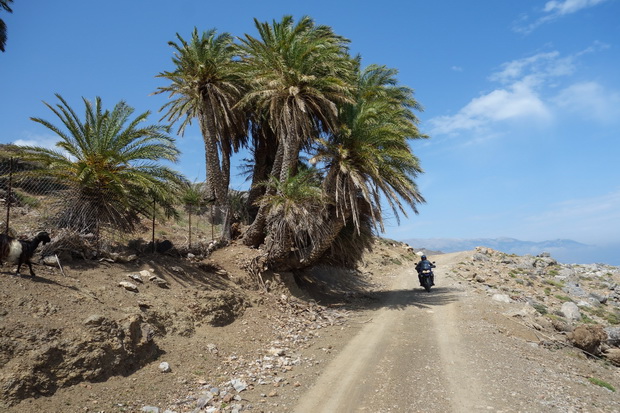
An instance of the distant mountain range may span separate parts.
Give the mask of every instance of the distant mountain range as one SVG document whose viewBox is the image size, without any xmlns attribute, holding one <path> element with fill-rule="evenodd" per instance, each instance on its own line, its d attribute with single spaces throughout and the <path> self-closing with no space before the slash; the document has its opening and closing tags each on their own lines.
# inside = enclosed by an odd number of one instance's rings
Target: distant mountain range
<svg viewBox="0 0 620 413">
<path fill-rule="evenodd" d="M 425 249 L 431 251 L 439 251 L 446 253 L 471 250 L 479 246 L 486 247 L 509 254 L 524 255 L 528 254 L 533 255 L 537 255 L 543 252 L 548 252 L 554 258 L 563 263 L 589 263 L 598 261 L 602 259 L 606 262 L 608 257 L 601 257 L 600 254 L 595 254 L 597 247 L 565 239 L 550 240 L 538 242 L 528 241 L 524 241 L 512 238 L 483 238 L 465 239 L 443 238 L 410 238 L 402 241 L 417 249 Z"/>
<path fill-rule="evenodd" d="M 434 250 L 441 251 L 445 253 L 469 250 L 473 249 L 478 246 L 488 247 L 503 252 L 510 254 L 524 255 L 527 254 L 536 255 L 545 252 L 554 253 L 552 251 L 579 248 L 587 248 L 591 246 L 571 240 L 562 239 L 537 242 L 529 241 L 524 241 L 512 238 L 485 238 L 465 239 L 443 238 L 413 238 L 402 241 L 416 248 L 424 248 L 430 250 Z"/>
</svg>

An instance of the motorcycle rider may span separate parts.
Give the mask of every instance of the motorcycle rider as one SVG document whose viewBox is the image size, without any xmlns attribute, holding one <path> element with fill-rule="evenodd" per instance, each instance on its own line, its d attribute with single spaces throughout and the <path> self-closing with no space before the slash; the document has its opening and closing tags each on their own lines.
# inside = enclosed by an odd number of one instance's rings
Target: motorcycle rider
<svg viewBox="0 0 620 413">
<path fill-rule="evenodd" d="M 421 287 L 422 285 L 422 271 L 425 270 L 431 270 L 431 269 L 436 267 L 434 264 L 427 259 L 426 255 L 422 255 L 420 261 L 416 264 L 415 268 L 418 273 L 418 277 L 420 284 Z M 435 274 L 431 275 L 431 285 L 435 285 L 434 282 L 434 275 Z"/>
</svg>

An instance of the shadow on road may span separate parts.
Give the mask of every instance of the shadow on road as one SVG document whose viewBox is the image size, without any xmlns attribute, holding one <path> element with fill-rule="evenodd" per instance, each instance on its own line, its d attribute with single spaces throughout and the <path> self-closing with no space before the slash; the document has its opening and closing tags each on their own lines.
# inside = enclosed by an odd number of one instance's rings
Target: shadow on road
<svg viewBox="0 0 620 413">
<path fill-rule="evenodd" d="M 458 300 L 459 289 L 447 287 L 437 287 L 428 292 L 421 288 L 378 291 L 368 293 L 361 299 L 350 303 L 351 307 L 362 309 L 373 309 L 386 308 L 402 310 L 408 307 L 428 308 L 445 305 Z"/>
</svg>

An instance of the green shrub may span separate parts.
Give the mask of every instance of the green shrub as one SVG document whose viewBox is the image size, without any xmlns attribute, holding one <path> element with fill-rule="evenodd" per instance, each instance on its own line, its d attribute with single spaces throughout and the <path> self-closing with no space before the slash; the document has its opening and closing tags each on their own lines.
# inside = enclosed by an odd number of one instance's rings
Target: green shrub
<svg viewBox="0 0 620 413">
<path fill-rule="evenodd" d="M 534 303 L 533 306 L 533 308 L 537 310 L 541 315 L 546 315 L 548 312 L 548 310 L 546 306 L 542 304 L 538 303 Z"/>
<path fill-rule="evenodd" d="M 616 313 L 608 313 L 605 318 L 606 321 L 610 324 L 615 325 L 620 324 L 620 314 Z"/>
<path fill-rule="evenodd" d="M 581 317 L 582 322 L 586 324 L 598 324 L 596 321 L 591 318 L 586 314 L 582 314 Z"/>
<path fill-rule="evenodd" d="M 592 377 L 588 378 L 588 379 L 591 383 L 607 389 L 613 392 L 615 392 L 616 391 L 614 387 L 610 384 L 607 382 L 603 381 L 603 380 Z"/>
<path fill-rule="evenodd" d="M 544 280 L 543 283 L 549 285 L 553 286 L 557 288 L 562 288 L 564 287 L 564 283 L 559 281 L 551 280 Z"/>
</svg>

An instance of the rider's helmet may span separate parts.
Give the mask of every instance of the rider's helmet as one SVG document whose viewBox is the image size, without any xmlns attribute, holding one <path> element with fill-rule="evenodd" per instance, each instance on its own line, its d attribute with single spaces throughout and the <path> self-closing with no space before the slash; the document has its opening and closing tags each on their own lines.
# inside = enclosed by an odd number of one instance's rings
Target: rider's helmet
<svg viewBox="0 0 620 413">
<path fill-rule="evenodd" d="M 422 255 L 421 258 L 422 260 L 426 260 L 427 259 L 426 255 Z"/>
</svg>

